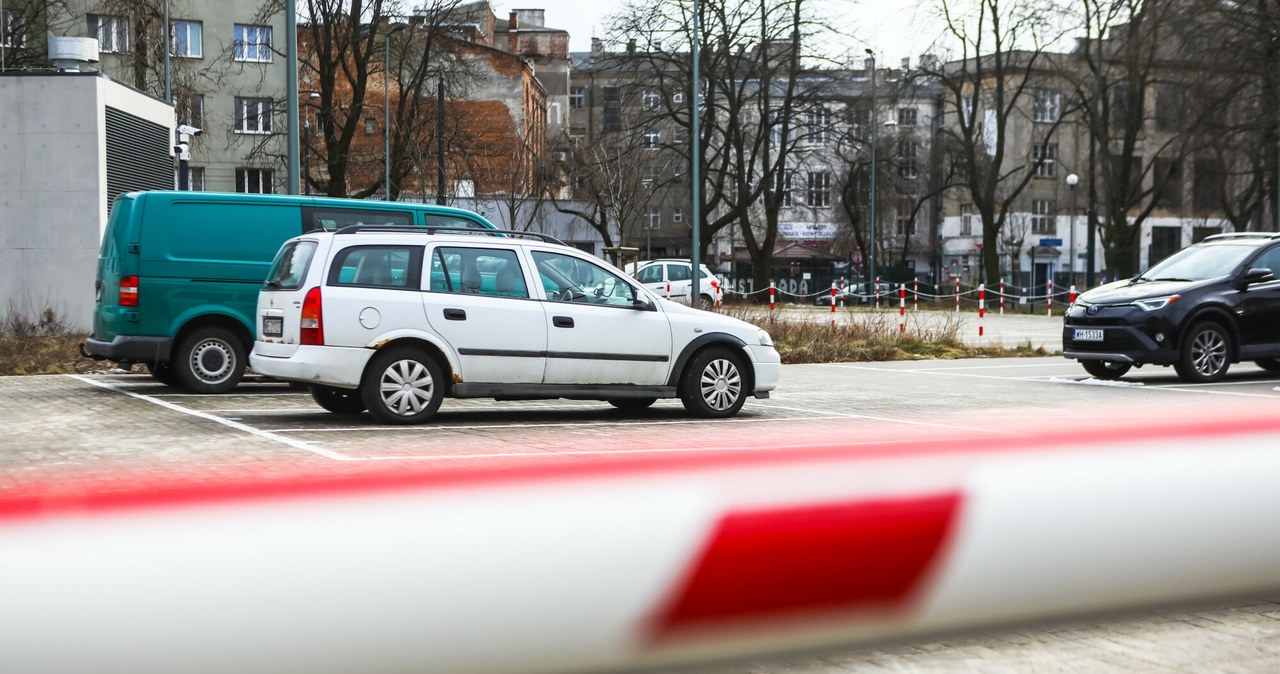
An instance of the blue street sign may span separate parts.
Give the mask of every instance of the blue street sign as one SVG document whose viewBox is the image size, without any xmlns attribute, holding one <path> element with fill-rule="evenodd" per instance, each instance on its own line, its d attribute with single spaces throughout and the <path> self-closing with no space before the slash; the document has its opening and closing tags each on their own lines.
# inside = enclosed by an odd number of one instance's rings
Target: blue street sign
<svg viewBox="0 0 1280 674">
<path fill-rule="evenodd" d="M 1059 246 L 1063 245 L 1063 239 L 1059 238 L 1041 238 L 1038 245 L 1047 247 L 1048 246 Z"/>
</svg>

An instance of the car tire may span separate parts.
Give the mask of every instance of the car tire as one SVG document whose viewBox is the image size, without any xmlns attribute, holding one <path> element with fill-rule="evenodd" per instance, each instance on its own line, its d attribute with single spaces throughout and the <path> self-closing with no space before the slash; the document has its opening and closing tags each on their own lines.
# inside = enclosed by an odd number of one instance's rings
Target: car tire
<svg viewBox="0 0 1280 674">
<path fill-rule="evenodd" d="M 169 387 L 180 388 L 182 384 L 177 375 L 173 367 L 167 362 L 159 362 L 155 363 L 147 363 L 148 372 L 156 381 Z"/>
<path fill-rule="evenodd" d="M 214 394 L 226 392 L 235 387 L 243 377 L 246 365 L 246 347 L 236 335 L 223 327 L 211 326 L 194 330 L 182 339 L 170 364 L 182 386 L 195 393 Z"/>
<path fill-rule="evenodd" d="M 711 295 L 701 294 L 698 306 L 699 309 L 709 311 L 714 309 L 714 300 Z"/>
<path fill-rule="evenodd" d="M 358 389 L 345 389 L 320 385 L 311 385 L 310 393 L 316 403 L 324 409 L 332 413 L 346 415 L 354 415 L 363 412 L 366 408 L 362 395 Z"/>
<path fill-rule="evenodd" d="M 1093 377 L 1102 380 L 1118 380 L 1132 368 L 1132 364 L 1114 361 L 1090 360 L 1085 360 L 1080 363 L 1086 371 Z"/>
<path fill-rule="evenodd" d="M 393 347 L 377 354 L 369 363 L 360 389 L 363 401 L 371 415 L 381 423 L 402 425 L 423 423 L 433 417 L 443 400 L 444 380 L 441 369 L 435 359 L 421 350 L 409 347 Z"/>
<path fill-rule="evenodd" d="M 638 412 L 647 409 L 656 402 L 657 398 L 622 398 L 608 400 L 608 403 L 614 407 L 624 412 Z"/>
<path fill-rule="evenodd" d="M 1194 383 L 1214 382 L 1223 379 L 1231 363 L 1232 346 L 1231 337 L 1226 328 L 1216 322 L 1206 321 L 1194 325 L 1188 332 L 1183 344 L 1181 354 L 1175 364 L 1176 371 L 1183 380 Z"/>
<path fill-rule="evenodd" d="M 691 359 L 681 377 L 679 394 L 686 411 L 693 416 L 705 418 L 725 418 L 735 416 L 744 404 L 747 393 L 742 359 L 724 347 L 711 347 L 698 352 Z"/>
<path fill-rule="evenodd" d="M 1260 359 L 1255 361 L 1258 366 L 1266 371 L 1275 372 L 1280 371 L 1280 359 L 1272 359 Z"/>
</svg>

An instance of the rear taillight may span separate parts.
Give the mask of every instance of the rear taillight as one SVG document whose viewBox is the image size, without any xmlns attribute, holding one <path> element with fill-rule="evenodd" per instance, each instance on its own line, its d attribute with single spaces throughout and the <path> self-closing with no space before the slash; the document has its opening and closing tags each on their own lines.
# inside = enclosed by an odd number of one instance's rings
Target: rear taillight
<svg viewBox="0 0 1280 674">
<path fill-rule="evenodd" d="M 321 288 L 317 286 L 309 290 L 304 299 L 301 312 L 300 327 L 300 344 L 309 345 L 324 346 Z"/>
<path fill-rule="evenodd" d="M 138 306 L 138 276 L 123 276 L 120 281 L 119 294 L 119 306 Z"/>
</svg>

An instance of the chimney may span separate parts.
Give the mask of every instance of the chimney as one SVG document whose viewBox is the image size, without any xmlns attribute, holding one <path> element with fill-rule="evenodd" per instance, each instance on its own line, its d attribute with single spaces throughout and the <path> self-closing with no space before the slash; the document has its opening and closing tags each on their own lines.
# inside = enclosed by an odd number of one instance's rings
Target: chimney
<svg viewBox="0 0 1280 674">
<path fill-rule="evenodd" d="M 627 46 L 627 56 L 633 56 L 636 51 L 636 38 L 629 38 Z"/>
<path fill-rule="evenodd" d="M 603 57 L 604 51 L 603 41 L 599 38 L 593 37 L 591 39 L 591 54 L 593 58 L 598 58 Z"/>
<path fill-rule="evenodd" d="M 518 16 L 516 11 L 509 12 L 508 33 L 508 52 L 513 53 L 517 53 L 518 45 Z"/>
</svg>

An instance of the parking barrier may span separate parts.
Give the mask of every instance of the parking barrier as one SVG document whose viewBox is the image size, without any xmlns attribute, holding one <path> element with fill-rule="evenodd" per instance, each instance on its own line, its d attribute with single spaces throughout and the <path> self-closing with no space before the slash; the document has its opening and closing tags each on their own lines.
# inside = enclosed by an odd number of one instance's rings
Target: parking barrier
<svg viewBox="0 0 1280 674">
<path fill-rule="evenodd" d="M 836 325 L 836 308 L 837 284 L 833 280 L 831 287 L 831 325 L 833 329 Z"/>
<path fill-rule="evenodd" d="M 905 334 L 905 284 L 900 284 L 899 289 L 899 311 L 900 321 L 899 326 L 900 330 L 900 334 Z"/>
<path fill-rule="evenodd" d="M 919 290 L 919 286 L 918 277 L 913 277 L 913 312 L 918 311 Z"/>
<path fill-rule="evenodd" d="M 955 311 L 958 313 L 960 310 L 960 280 L 958 276 L 955 280 Z"/>
<path fill-rule="evenodd" d="M 1075 285 L 1074 284 L 1070 286 L 1069 295 L 1069 305 L 1074 305 L 1076 301 L 1077 294 Z"/>
<path fill-rule="evenodd" d="M 770 319 L 772 322 L 773 314 L 775 307 L 775 295 L 776 291 L 775 282 L 770 282 L 769 293 L 769 303 Z"/>
<path fill-rule="evenodd" d="M 1002 277 L 999 282 L 999 314 L 1003 317 L 1005 308 L 1005 282 Z"/>
<path fill-rule="evenodd" d="M 1051 317 L 1052 316 L 1053 302 L 1053 282 L 1050 278 L 1047 283 L 1047 315 Z"/>
<path fill-rule="evenodd" d="M 1262 591 L 1280 589 L 1280 540 L 1267 513 L 1280 512 L 1280 420 L 1259 410 L 1256 415 L 1200 422 L 1071 430 L 1070 434 L 861 445 L 843 442 L 621 462 L 561 463 L 536 469 L 482 467 L 465 472 L 399 466 L 374 472 L 273 479 L 262 471 L 181 476 L 162 483 L 134 484 L 118 476 L 97 487 L 81 482 L 0 490 L 0 647 L 6 671 L 21 672 L 393 672 L 525 674 L 652 668 L 808 646 L 823 646 Z"/>
<path fill-rule="evenodd" d="M 874 295 L 875 293 L 875 307 L 878 311 L 881 307 L 880 299 L 881 289 L 881 282 L 880 277 L 876 277 L 875 282 Z"/>
<path fill-rule="evenodd" d="M 983 323 L 985 315 L 985 284 L 980 284 L 978 294 L 978 333 L 979 341 L 984 335 L 984 323 Z"/>
</svg>

